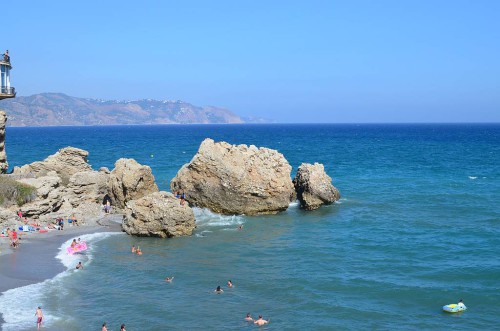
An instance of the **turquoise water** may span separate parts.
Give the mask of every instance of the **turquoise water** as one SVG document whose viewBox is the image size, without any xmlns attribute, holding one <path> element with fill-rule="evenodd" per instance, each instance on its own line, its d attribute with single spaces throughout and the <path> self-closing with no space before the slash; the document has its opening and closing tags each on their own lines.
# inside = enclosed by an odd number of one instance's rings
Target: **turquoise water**
<svg viewBox="0 0 500 331">
<path fill-rule="evenodd" d="M 197 208 L 197 227 L 194 236 L 174 239 L 134 238 L 124 234 L 94 235 L 86 238 L 91 248 L 84 257 L 59 256 L 69 270 L 46 282 L 7 292 L 0 299 L 0 308 L 5 320 L 4 330 L 31 330 L 35 324 L 32 315 L 36 305 L 43 305 L 47 316 L 47 330 L 97 330 L 105 320 L 113 331 L 125 322 L 128 330 L 241 330 L 255 328 L 242 320 L 247 312 L 272 319 L 265 330 L 392 330 L 495 329 L 500 321 L 498 314 L 500 302 L 500 206 L 500 125 L 246 125 L 242 126 L 166 126 L 54 128 L 7 128 L 7 149 L 9 164 L 14 166 L 42 159 L 64 146 L 80 147 L 90 152 L 89 160 L 95 169 L 105 165 L 111 169 L 119 157 L 131 157 L 151 167 L 161 189 L 167 189 L 169 181 L 181 166 L 192 158 L 202 140 L 207 137 L 236 144 L 245 143 L 277 149 L 283 153 L 295 170 L 301 162 L 321 162 L 343 196 L 340 202 L 312 212 L 301 211 L 295 202 L 286 212 L 272 216 L 221 216 Z M 469 309 L 464 313 L 453 315 L 441 312 L 442 305 L 457 302 L 462 297 Z M 132 244 L 140 245 L 145 255 L 140 257 L 128 252 Z M 76 258 L 84 260 L 85 270 L 74 272 Z M 212 292 L 219 284 L 226 290 L 220 296 Z M 176 277 L 171 285 L 162 281 L 167 275 Z M 230 278 L 236 286 L 231 290 L 224 285 Z M 243 231 L 235 230 L 242 223 Z"/>
</svg>

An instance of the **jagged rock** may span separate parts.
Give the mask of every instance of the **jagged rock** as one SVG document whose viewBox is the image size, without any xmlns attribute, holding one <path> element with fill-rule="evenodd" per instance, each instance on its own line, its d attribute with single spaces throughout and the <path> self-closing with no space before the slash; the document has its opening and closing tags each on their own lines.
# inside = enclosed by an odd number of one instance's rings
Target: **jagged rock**
<svg viewBox="0 0 500 331">
<path fill-rule="evenodd" d="M 5 128 L 7 120 L 7 117 L 5 112 L 4 111 L 0 111 L 0 174 L 6 173 L 8 168 L 7 155 L 6 156 L 5 145 Z"/>
<path fill-rule="evenodd" d="M 109 176 L 106 172 L 98 171 L 87 171 L 83 172 L 74 173 L 69 180 L 69 183 L 65 191 L 66 198 L 74 208 L 85 202 L 90 203 L 97 203 L 102 204 L 103 198 L 107 192 L 107 187 Z"/>
<path fill-rule="evenodd" d="M 171 191 L 184 191 L 190 204 L 208 208 L 217 213 L 232 214 L 244 214 L 251 215 L 276 213 L 287 209 L 294 194 L 294 188 L 290 177 L 291 167 L 283 155 L 275 150 L 244 145 L 232 145 L 225 142 L 216 143 L 211 139 L 205 139 L 200 146 L 198 152 L 189 163 L 183 166 L 171 182 Z"/>
<path fill-rule="evenodd" d="M 108 193 L 116 207 L 120 208 L 124 208 L 127 202 L 133 200 L 138 199 L 152 192 L 158 192 L 158 188 L 155 182 L 155 179 L 149 166 L 141 165 L 134 160 L 121 158 L 115 163 L 115 167 L 110 173 L 108 185 Z"/>
<path fill-rule="evenodd" d="M 332 203 L 340 199 L 340 193 L 332 184 L 332 179 L 325 173 L 323 164 L 315 163 L 315 165 L 304 163 L 299 166 L 295 179 L 293 182 L 297 193 L 297 197 L 299 200 L 302 208 L 308 210 L 313 210 L 318 208 L 322 205 Z"/>
<path fill-rule="evenodd" d="M 58 176 L 56 172 L 52 171 L 47 173 L 47 176 L 36 178 L 27 178 L 19 179 L 18 181 L 32 186 L 37 189 L 37 198 L 33 201 L 25 204 L 20 208 L 26 216 L 37 218 L 41 215 L 57 211 L 61 206 L 63 202 L 63 188 L 61 187 L 62 179 Z"/>
<path fill-rule="evenodd" d="M 110 174 L 110 170 L 106 167 L 101 167 L 99 170 L 99 172 L 105 173 L 106 174 Z"/>
<path fill-rule="evenodd" d="M 195 227 L 195 219 L 193 211 L 187 204 L 181 206 L 180 200 L 176 198 L 170 193 L 160 191 L 148 195 L 133 201 L 129 201 L 126 207 L 127 215 L 125 220 L 122 225 L 125 232 L 131 235 L 140 236 L 151 236 L 164 238 L 191 235 Z"/>
<path fill-rule="evenodd" d="M 0 230 L 1 232 L 4 228 L 11 227 L 15 226 L 15 225 L 17 221 L 17 214 L 13 211 L 8 209 L 2 208 L 0 208 Z"/>
<path fill-rule="evenodd" d="M 67 147 L 61 149 L 56 153 L 48 157 L 43 161 L 37 161 L 33 163 L 19 167 L 14 167 L 14 174 L 19 175 L 30 174 L 37 177 L 44 176 L 51 171 L 55 171 L 62 180 L 63 185 L 65 185 L 69 182 L 69 178 L 75 173 L 85 171 L 91 171 L 92 169 L 87 160 L 88 152 L 74 147 Z"/>
</svg>

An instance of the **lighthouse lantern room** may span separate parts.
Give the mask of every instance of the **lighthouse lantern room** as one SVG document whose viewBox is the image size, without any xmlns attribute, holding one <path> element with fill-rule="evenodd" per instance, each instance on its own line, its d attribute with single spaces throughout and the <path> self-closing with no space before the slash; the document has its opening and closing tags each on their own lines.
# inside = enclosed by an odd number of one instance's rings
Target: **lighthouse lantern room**
<svg viewBox="0 0 500 331">
<path fill-rule="evenodd" d="M 10 98 L 14 98 L 16 94 L 14 87 L 11 87 L 10 82 L 10 71 L 12 68 L 9 54 L 7 50 L 0 59 L 0 99 Z"/>
</svg>

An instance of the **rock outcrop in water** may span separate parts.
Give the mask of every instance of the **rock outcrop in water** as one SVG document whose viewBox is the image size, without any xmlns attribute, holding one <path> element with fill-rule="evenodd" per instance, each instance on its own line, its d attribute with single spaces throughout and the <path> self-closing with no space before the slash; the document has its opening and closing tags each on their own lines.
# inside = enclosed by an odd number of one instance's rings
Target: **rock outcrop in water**
<svg viewBox="0 0 500 331">
<path fill-rule="evenodd" d="M 6 114 L 4 111 L 0 111 L 0 174 L 6 173 L 8 168 L 7 155 L 6 156 L 5 145 L 5 130 L 7 119 Z"/>
<path fill-rule="evenodd" d="M 141 198 L 150 193 L 158 192 L 158 188 L 155 182 L 155 179 L 149 166 L 141 165 L 133 159 L 127 159 L 121 158 L 115 164 L 115 168 L 111 171 L 108 184 L 108 192 L 115 205 L 120 208 L 125 208 L 127 202 L 133 200 Z"/>
<path fill-rule="evenodd" d="M 217 213 L 230 214 L 244 214 L 248 215 L 276 213 L 287 209 L 295 194 L 293 184 L 290 176 L 291 167 L 283 155 L 275 150 L 244 145 L 232 145 L 225 142 L 216 143 L 211 139 L 205 139 L 200 146 L 197 153 L 190 162 L 182 167 L 171 182 L 171 190 L 184 192 L 189 203 L 196 206 L 208 208 Z"/>
<path fill-rule="evenodd" d="M 160 191 L 148 195 L 133 201 L 129 201 L 126 206 L 126 218 L 123 224 L 123 228 L 128 234 L 138 236 L 149 236 L 165 238 L 166 237 L 174 237 L 191 235 L 195 227 L 195 219 L 193 211 L 187 204 L 181 205 L 180 200 L 176 198 L 170 193 Z"/>
<path fill-rule="evenodd" d="M 301 208 L 308 210 L 313 210 L 318 208 L 322 205 L 332 203 L 340 199 L 340 193 L 332 184 L 332 179 L 325 173 L 323 165 L 318 163 L 313 164 L 303 163 L 299 167 L 295 178 L 293 182 L 297 193 L 297 197 L 300 202 Z"/>
</svg>

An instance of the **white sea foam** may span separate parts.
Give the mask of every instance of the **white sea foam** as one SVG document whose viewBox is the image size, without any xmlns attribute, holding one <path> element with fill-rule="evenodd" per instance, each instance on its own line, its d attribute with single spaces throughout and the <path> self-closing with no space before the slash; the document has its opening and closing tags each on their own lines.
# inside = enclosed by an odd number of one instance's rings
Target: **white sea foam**
<svg viewBox="0 0 500 331">
<path fill-rule="evenodd" d="M 289 208 L 298 208 L 300 206 L 300 202 L 297 200 L 294 201 L 290 203 L 289 204 Z"/>
<path fill-rule="evenodd" d="M 2 330 L 6 331 L 32 328 L 36 328 L 36 319 L 34 315 L 37 306 L 44 306 L 41 302 L 49 288 L 52 288 L 56 286 L 63 273 L 61 273 L 54 278 L 41 283 L 33 284 L 18 288 L 9 290 L 3 293 L 0 297 L 0 311 L 5 322 Z M 44 325 L 52 322 L 58 319 L 58 317 L 52 315 L 50 311 L 44 310 L 45 321 Z"/>
<path fill-rule="evenodd" d="M 207 227 L 217 227 L 238 226 L 244 223 L 244 215 L 223 215 L 214 213 L 207 209 L 203 208 L 193 208 L 198 228 L 203 229 Z"/>
<path fill-rule="evenodd" d="M 469 179 L 473 180 L 477 179 L 477 176 L 468 176 Z"/>
<path fill-rule="evenodd" d="M 72 271 L 75 267 L 77 263 L 83 259 L 88 263 L 92 261 L 93 257 L 94 247 L 90 243 L 95 243 L 100 241 L 112 235 L 122 234 L 118 232 L 104 232 L 100 233 L 87 234 L 79 236 L 80 239 L 88 243 L 88 249 L 81 253 L 71 254 L 73 255 L 67 253 L 67 248 L 70 246 L 73 239 L 71 239 L 62 244 L 59 250 L 59 252 L 56 256 L 67 269 Z"/>
<path fill-rule="evenodd" d="M 60 286 L 62 279 L 76 271 L 75 267 L 78 261 L 85 260 L 87 264 L 92 260 L 94 249 L 92 244 L 110 236 L 122 233 L 97 233 L 93 234 L 80 235 L 80 239 L 88 243 L 89 247 L 83 254 L 75 254 L 71 255 L 67 253 L 67 247 L 70 246 L 72 239 L 62 244 L 56 257 L 65 266 L 67 270 L 55 276 L 54 278 L 46 280 L 40 283 L 28 285 L 3 292 L 0 296 L 0 312 L 5 322 L 2 330 L 7 331 L 31 328 L 36 328 L 36 319 L 34 315 L 37 306 L 42 306 L 44 313 L 44 326 L 49 329 L 50 325 L 62 317 L 55 316 L 50 310 L 43 309 L 43 301 L 47 294 L 56 289 L 60 292 L 65 290 Z"/>
</svg>

